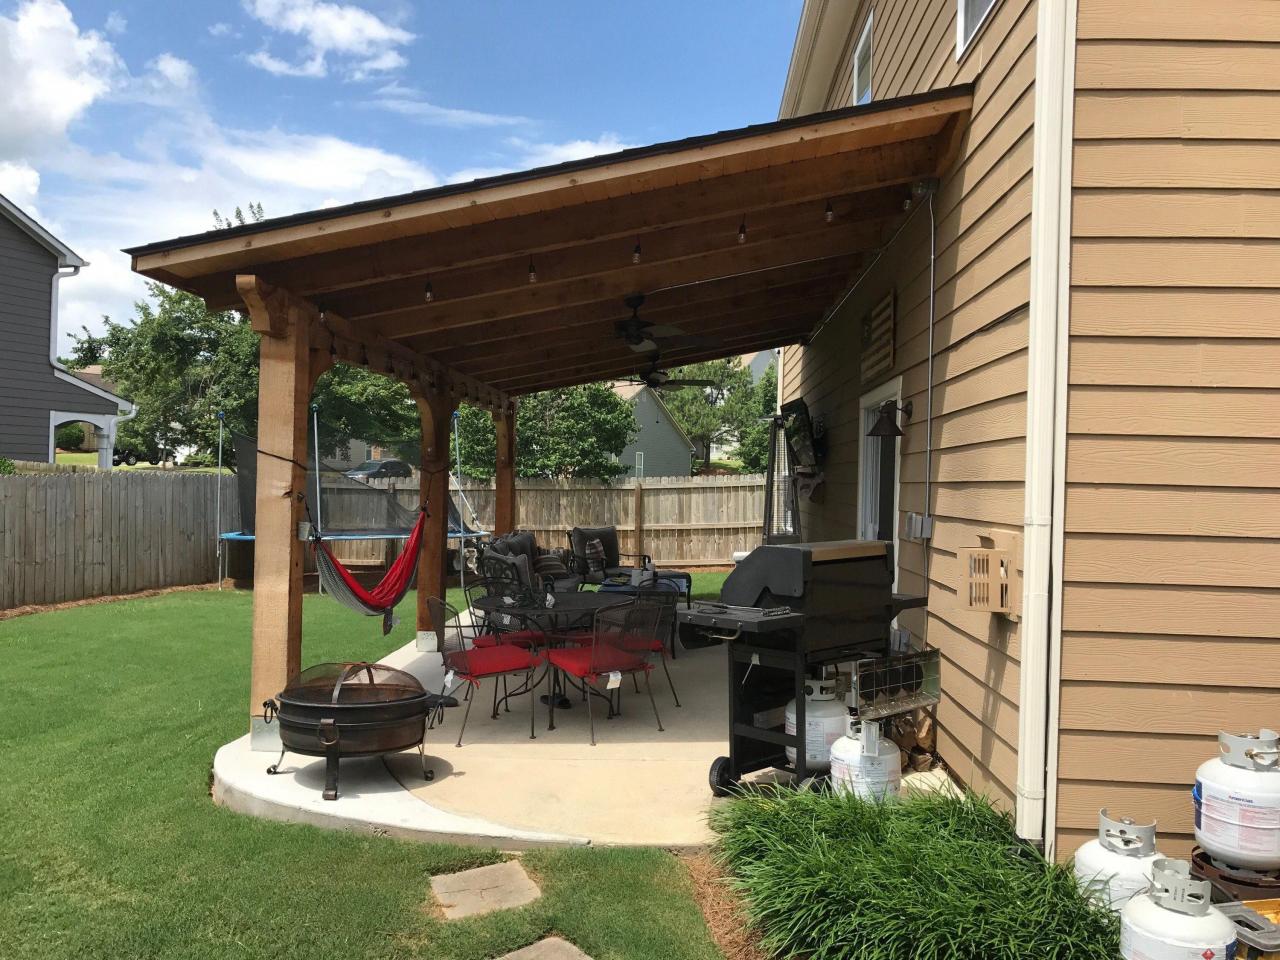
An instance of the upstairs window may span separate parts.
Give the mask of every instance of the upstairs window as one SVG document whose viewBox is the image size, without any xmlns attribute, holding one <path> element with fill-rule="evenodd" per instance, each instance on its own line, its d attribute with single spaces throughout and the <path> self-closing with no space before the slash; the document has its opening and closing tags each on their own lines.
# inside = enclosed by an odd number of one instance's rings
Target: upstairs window
<svg viewBox="0 0 1280 960">
<path fill-rule="evenodd" d="M 860 35 L 854 50 L 853 63 L 853 103 L 857 105 L 866 104 L 872 100 L 872 12 L 868 13 L 867 21 Z"/>
<path fill-rule="evenodd" d="M 962 56 L 982 26 L 997 0 L 957 0 L 957 60 Z"/>
</svg>

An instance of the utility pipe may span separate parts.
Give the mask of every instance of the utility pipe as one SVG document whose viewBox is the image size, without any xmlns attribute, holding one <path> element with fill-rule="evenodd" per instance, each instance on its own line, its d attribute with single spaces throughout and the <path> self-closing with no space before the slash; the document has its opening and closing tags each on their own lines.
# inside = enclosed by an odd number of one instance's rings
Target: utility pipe
<svg viewBox="0 0 1280 960">
<path fill-rule="evenodd" d="M 1050 687 L 1057 680 L 1060 651 L 1062 496 L 1064 490 L 1066 350 L 1068 336 L 1072 120 L 1071 99 L 1074 84 L 1075 0 L 1041 0 L 1038 9 L 1036 89 L 1035 93 L 1030 302 L 1028 357 L 1025 505 L 1018 756 L 1015 812 L 1017 833 L 1028 840 L 1053 842 L 1046 814 L 1047 797 L 1056 793 L 1056 781 L 1048 772 L 1050 749 L 1056 752 L 1057 692 Z"/>
</svg>

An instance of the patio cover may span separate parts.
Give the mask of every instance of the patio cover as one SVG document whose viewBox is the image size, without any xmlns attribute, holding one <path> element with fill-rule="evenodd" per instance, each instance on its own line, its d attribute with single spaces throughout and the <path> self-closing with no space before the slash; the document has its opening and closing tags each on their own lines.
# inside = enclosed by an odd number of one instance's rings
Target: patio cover
<svg viewBox="0 0 1280 960">
<path fill-rule="evenodd" d="M 689 336 L 661 341 L 663 366 L 743 353 L 798 341 L 814 326 L 864 260 L 882 245 L 901 220 L 912 182 L 939 175 L 955 155 L 971 103 L 971 89 L 965 86 L 753 126 L 546 167 L 189 236 L 129 249 L 135 271 L 204 297 L 215 308 L 244 307 L 235 277 L 247 273 L 308 300 L 323 312 L 344 318 L 371 349 L 383 337 L 453 372 L 455 396 L 495 407 L 504 398 L 555 386 L 628 376 L 645 364 L 614 332 L 613 323 L 630 315 L 622 300 L 634 291 L 647 294 L 642 319 L 682 327 Z"/>
<path fill-rule="evenodd" d="M 303 515 L 308 403 L 316 379 L 334 362 L 361 365 L 408 383 L 422 422 L 420 499 L 429 512 L 418 569 L 417 620 L 420 642 L 431 642 L 428 596 L 444 596 L 449 434 L 452 412 L 461 401 L 493 412 L 496 426 L 495 533 L 506 533 L 515 525 L 515 397 L 541 389 L 625 377 L 645 369 L 653 358 L 630 349 L 614 325 L 630 315 L 624 298 L 643 292 L 642 320 L 680 328 L 684 335 L 658 338 L 662 367 L 747 353 L 804 340 L 904 220 L 913 183 L 942 175 L 957 154 L 972 103 L 971 87 L 964 86 L 649 146 L 573 162 L 187 236 L 130 249 L 134 271 L 201 296 L 213 309 L 245 308 L 261 340 L 251 723 L 255 749 L 269 749 L 276 732 L 266 726 L 262 705 L 301 667 L 302 546 L 295 535 Z"/>
</svg>

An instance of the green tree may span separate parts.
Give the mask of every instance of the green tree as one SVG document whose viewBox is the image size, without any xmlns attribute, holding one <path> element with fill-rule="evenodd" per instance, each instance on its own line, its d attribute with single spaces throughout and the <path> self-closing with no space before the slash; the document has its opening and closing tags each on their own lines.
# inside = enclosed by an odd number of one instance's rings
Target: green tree
<svg viewBox="0 0 1280 960">
<path fill-rule="evenodd" d="M 101 363 L 105 358 L 108 344 L 106 338 L 95 336 L 86 326 L 82 325 L 83 336 L 72 335 L 73 345 L 72 355 L 68 358 L 61 359 L 65 366 L 74 370 L 82 369 L 88 366 Z"/>
<path fill-rule="evenodd" d="M 83 427 L 78 423 L 68 423 L 57 427 L 55 431 L 55 446 L 59 449 L 70 451 L 78 451 L 83 447 L 85 439 Z"/>
<path fill-rule="evenodd" d="M 227 428 L 253 437 L 257 432 L 259 339 L 246 319 L 234 312 L 209 311 L 201 298 L 157 283 L 149 283 L 149 299 L 135 304 L 136 316 L 124 325 L 106 318 L 104 375 L 138 406 L 138 416 L 120 425 L 119 443 L 145 450 L 190 446 L 206 458 L 217 450 L 218 412 L 223 411 Z M 403 384 L 361 368 L 339 365 L 320 377 L 312 400 L 319 405 L 322 455 L 335 455 L 351 437 L 391 447 L 416 459 L 420 429 L 416 407 Z M 78 348 L 84 338 L 74 337 Z"/>
<path fill-rule="evenodd" d="M 747 471 L 759 473 L 767 468 L 770 431 L 770 421 L 776 409 L 777 395 L 777 366 L 776 361 L 768 366 L 753 388 L 748 411 L 749 419 L 741 431 L 735 453 Z"/>
<path fill-rule="evenodd" d="M 557 389 L 521 397 L 516 418 L 516 472 L 519 477 L 559 478 L 584 478 L 611 481 L 627 471 L 617 458 L 638 431 L 633 404 L 619 397 L 607 384 L 597 383 Z M 455 422 L 464 474 L 480 478 L 491 478 L 495 472 L 496 444 L 494 426 L 489 412 L 463 405 Z"/>
<path fill-rule="evenodd" d="M 752 382 L 750 370 L 733 357 L 676 367 L 670 371 L 672 379 L 708 380 L 711 385 L 702 387 L 685 387 L 664 393 L 663 399 L 678 423 L 699 451 L 704 462 L 709 462 L 711 445 L 738 438 L 750 421 Z"/>
</svg>

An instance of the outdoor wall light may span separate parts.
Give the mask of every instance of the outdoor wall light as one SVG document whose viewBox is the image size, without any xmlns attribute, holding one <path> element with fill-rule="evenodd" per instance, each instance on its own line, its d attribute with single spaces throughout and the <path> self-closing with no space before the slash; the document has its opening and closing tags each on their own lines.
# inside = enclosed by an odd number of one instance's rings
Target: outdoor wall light
<svg viewBox="0 0 1280 960">
<path fill-rule="evenodd" d="M 911 419 L 914 404 L 910 401 L 900 407 L 892 401 L 887 401 L 879 407 L 877 419 L 867 433 L 867 437 L 900 437 L 904 434 L 897 421 L 897 412 L 901 412 L 907 420 Z"/>
</svg>

